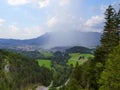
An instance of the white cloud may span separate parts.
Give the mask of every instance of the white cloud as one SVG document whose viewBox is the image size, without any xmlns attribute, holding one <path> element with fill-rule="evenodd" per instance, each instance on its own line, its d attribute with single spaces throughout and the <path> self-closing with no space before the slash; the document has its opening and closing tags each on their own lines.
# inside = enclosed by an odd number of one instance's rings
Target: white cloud
<svg viewBox="0 0 120 90">
<path fill-rule="evenodd" d="M 19 37 L 18 34 L 20 29 L 14 25 L 9 25 L 7 26 L 2 26 L 0 29 L 0 38 L 15 38 Z"/>
<path fill-rule="evenodd" d="M 45 31 L 39 26 L 32 26 L 34 27 L 29 27 L 21 28 L 20 32 L 19 30 L 20 33 L 18 35 L 20 36 L 17 38 L 24 39 L 35 38 L 45 33 Z M 16 34 L 16 36 L 17 36 L 17 35 Z"/>
<path fill-rule="evenodd" d="M 0 19 L 0 25 L 1 25 L 6 21 L 4 19 Z"/>
<path fill-rule="evenodd" d="M 10 32 L 14 32 L 15 33 L 19 31 L 19 28 L 14 25 L 9 25 L 8 28 L 10 31 Z"/>
<path fill-rule="evenodd" d="M 47 7 L 49 4 L 50 0 L 8 0 L 8 4 L 15 6 L 22 5 L 31 4 L 35 4 L 39 6 L 40 8 Z"/>
<path fill-rule="evenodd" d="M 52 27 L 54 27 L 58 22 L 57 18 L 55 17 L 51 17 L 47 22 L 47 26 L 51 28 Z"/>
<path fill-rule="evenodd" d="M 60 6 L 68 5 L 70 2 L 70 0 L 60 0 Z"/>
<path fill-rule="evenodd" d="M 92 31 L 101 32 L 102 31 L 104 26 L 104 20 L 105 22 L 104 17 L 105 16 L 101 15 L 99 16 L 93 16 L 89 19 L 87 20 L 84 26 L 85 28 L 85 30 Z"/>
<path fill-rule="evenodd" d="M 49 4 L 50 0 L 39 0 L 38 3 L 40 7 L 40 8 L 47 7 Z"/>
<path fill-rule="evenodd" d="M 95 26 L 100 24 L 104 22 L 104 16 L 92 16 L 91 18 L 87 20 L 86 25 L 90 27 L 95 27 Z"/>
<path fill-rule="evenodd" d="M 69 5 L 71 0 L 8 0 L 8 4 L 10 5 L 17 6 L 29 4 L 34 4 L 38 6 L 40 7 L 38 8 L 43 8 L 48 6 L 49 4 L 53 2 L 53 5 L 56 1 L 60 6 L 64 6 Z"/>
<path fill-rule="evenodd" d="M 8 4 L 13 5 L 24 5 L 30 2 L 30 0 L 8 0 Z"/>
<path fill-rule="evenodd" d="M 12 25 L 9 25 L 5 27 L 0 28 L 0 38 L 7 38 L 20 39 L 25 39 L 34 38 L 41 35 L 45 33 L 45 32 L 40 26 L 26 27 L 19 27 L 15 25 L 11 24 Z"/>
<path fill-rule="evenodd" d="M 70 14 L 64 12 L 62 13 L 63 14 L 59 13 L 55 16 L 49 18 L 47 22 L 47 26 L 50 28 L 53 27 L 51 28 L 55 27 L 53 28 L 57 27 L 55 28 L 60 27 L 60 28 L 63 27 L 66 29 L 65 27 L 68 27 L 69 25 L 69 27 L 73 25 L 71 24 L 74 24 L 78 21 L 77 18 Z"/>
<path fill-rule="evenodd" d="M 83 26 L 82 28 L 84 21 L 83 23 L 83 18 L 82 17 L 79 19 L 76 17 L 70 14 L 66 13 L 63 14 L 62 12 L 62 15 L 52 16 L 54 17 L 49 18 L 47 22 L 46 23 L 48 27 L 46 28 L 50 31 L 54 31 L 61 30 L 67 31 L 65 30 L 79 30 L 77 29 L 82 30 Z"/>
<path fill-rule="evenodd" d="M 23 28 L 23 32 L 25 32 L 24 38 L 26 37 L 27 38 L 30 36 L 32 37 L 30 38 L 39 36 L 45 33 L 42 28 L 43 27 L 38 26 L 34 26 L 32 27 L 27 27 Z M 27 37 L 26 36 L 27 33 L 28 36 Z"/>
</svg>

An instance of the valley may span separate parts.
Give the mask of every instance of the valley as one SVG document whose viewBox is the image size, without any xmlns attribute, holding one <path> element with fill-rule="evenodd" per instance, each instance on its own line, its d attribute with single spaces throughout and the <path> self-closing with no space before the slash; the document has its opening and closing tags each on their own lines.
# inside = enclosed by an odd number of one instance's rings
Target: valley
<svg viewBox="0 0 120 90">
<path fill-rule="evenodd" d="M 28 90 L 28 88 L 36 88 L 36 90 L 40 90 L 44 89 L 47 90 L 49 89 L 45 87 L 49 86 L 51 82 L 51 86 L 49 88 L 55 87 L 53 88 L 61 88 L 69 82 L 70 81 L 68 81 L 72 74 L 73 70 L 75 67 L 77 62 L 81 65 L 86 62 L 91 58 L 93 58 L 93 56 L 92 54 L 85 54 L 85 52 L 88 53 L 88 48 L 85 49 L 87 50 L 81 49 L 85 47 L 83 47 L 75 46 L 74 49 L 72 49 L 73 47 L 67 49 L 63 52 L 59 51 L 56 50 L 56 51 L 52 49 L 52 50 L 33 51 L 22 51 L 16 50 L 18 51 L 11 49 L 13 50 L 4 51 L 3 49 L 3 53 L 6 53 L 6 56 L 9 58 L 5 60 L 8 62 L 12 62 L 10 63 L 9 64 L 9 72 L 7 69 L 7 73 L 11 73 L 10 74 L 9 78 L 15 79 L 10 75 L 12 75 L 17 78 L 18 76 L 16 76 L 17 72 L 18 72 L 17 69 L 21 70 L 21 72 L 27 72 L 28 72 L 30 76 L 26 80 L 27 86 L 20 88 L 27 88 L 24 90 Z M 18 58 L 24 59 L 25 57 L 31 57 L 31 59 L 28 58 L 28 61 L 26 62 L 26 59 L 25 62 L 22 64 L 18 64 L 23 62 L 21 60 L 20 62 Z M 41 76 L 39 74 L 39 73 L 44 75 L 44 80 L 42 75 L 39 81 L 37 78 Z M 10 83 L 15 83 L 14 82 L 21 84 L 22 86 L 22 82 L 20 83 L 17 81 L 11 81 Z M 12 57 L 16 57 L 15 58 L 16 61 L 8 61 L 12 59 Z M 37 68 L 39 70 L 40 69 L 45 71 L 36 72 Z M 35 71 L 29 71 L 29 69 L 30 67 Z M 18 77 L 21 78 L 22 78 L 23 75 L 24 77 L 24 73 L 23 74 L 21 73 L 22 75 Z M 5 68 L 7 64 L 4 65 L 1 61 L 1 63 Z M 84 58 L 80 59 L 78 59 L 82 56 L 84 56 Z M 4 73 L 4 68 L 3 70 L 1 66 L 1 69 Z M 34 66 L 34 63 L 38 65 L 36 66 Z M 24 69 L 28 70 L 28 71 L 23 71 Z M 47 74 L 52 75 L 48 77 Z M 28 65 L 25 63 L 29 63 L 27 64 L 31 66 L 25 66 Z M 48 81 L 45 79 L 49 78 L 49 80 Z M 84 51 L 84 54 L 82 54 L 82 51 Z M 77 47 L 77 52 L 75 51 L 74 50 L 76 50 Z M 39 76 L 34 76 L 38 74 Z M 74 53 L 69 53 L 72 52 L 74 51 Z M 2 55 L 2 51 L 1 49 L 1 53 Z M 24 68 L 23 65 L 24 64 L 25 64 Z M 89 53 L 91 53 L 92 49 L 90 52 Z M 4 58 L 3 56 L 2 61 Z M 14 56 L 15 54 L 17 56 Z M 32 74 L 33 78 L 31 76 Z M 3 88 L 3 86 L 0 87 Z M 33 69 L 35 69 L 36 67 L 36 70 Z M 5 71 L 6 73 L 6 68 Z M 7 83 L 6 84 L 10 85 Z M 18 88 L 17 86 L 16 89 Z M 13 56 L 11 56 L 12 54 Z M 12 72 L 11 70 L 12 68 Z M 16 71 L 16 75 L 15 73 Z M 33 72 L 33 74 L 31 73 Z M 24 80 L 23 82 L 25 82 Z M 15 88 L 14 86 L 13 88 Z"/>
<path fill-rule="evenodd" d="M 0 0 L 0 90 L 120 90 L 120 0 L 58 0 Z"/>
</svg>

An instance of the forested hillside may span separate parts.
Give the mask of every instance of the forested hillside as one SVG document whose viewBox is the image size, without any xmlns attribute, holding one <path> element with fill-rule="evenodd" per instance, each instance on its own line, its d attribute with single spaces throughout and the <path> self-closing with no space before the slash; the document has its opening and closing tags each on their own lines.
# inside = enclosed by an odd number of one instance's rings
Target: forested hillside
<svg viewBox="0 0 120 90">
<path fill-rule="evenodd" d="M 75 46 L 73 47 L 72 47 L 66 50 L 67 53 L 92 53 L 92 49 L 87 48 L 85 47 L 79 46 Z"/>
<path fill-rule="evenodd" d="M 48 86 L 50 83 L 52 79 L 52 72 L 48 69 L 44 67 L 40 67 L 37 62 L 37 61 L 34 60 L 23 56 L 19 54 L 8 52 L 9 51 L 0 50 L 0 90 L 28 90 L 29 87 L 36 84 L 39 85 L 44 85 Z"/>
</svg>

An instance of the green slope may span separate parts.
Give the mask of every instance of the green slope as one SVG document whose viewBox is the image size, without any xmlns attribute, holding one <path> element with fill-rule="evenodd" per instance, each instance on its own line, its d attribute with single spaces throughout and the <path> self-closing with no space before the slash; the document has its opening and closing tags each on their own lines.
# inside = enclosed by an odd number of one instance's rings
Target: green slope
<svg viewBox="0 0 120 90">
<path fill-rule="evenodd" d="M 88 60 L 90 58 L 92 58 L 95 57 L 91 54 L 84 54 L 76 53 L 72 53 L 70 54 L 69 54 L 71 58 L 69 59 L 67 64 L 69 65 L 73 65 L 75 67 L 77 61 L 79 64 L 82 64 Z M 85 57 L 81 59 L 78 58 L 81 56 Z"/>
<path fill-rule="evenodd" d="M 49 69 L 51 69 L 51 60 L 46 60 L 38 59 L 38 62 L 39 66 L 43 66 Z"/>
</svg>

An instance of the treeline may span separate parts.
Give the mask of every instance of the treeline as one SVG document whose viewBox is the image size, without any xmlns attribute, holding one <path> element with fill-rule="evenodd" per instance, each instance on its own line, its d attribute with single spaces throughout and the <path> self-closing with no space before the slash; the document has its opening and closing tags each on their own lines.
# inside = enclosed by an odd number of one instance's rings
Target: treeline
<svg viewBox="0 0 120 90">
<path fill-rule="evenodd" d="M 76 46 L 72 47 L 66 50 L 65 52 L 68 53 L 86 53 L 84 54 L 88 53 L 92 53 L 93 51 L 93 49 L 86 48 L 86 47 L 79 46 Z"/>
<path fill-rule="evenodd" d="M 7 49 L 7 51 L 14 52 L 19 54 L 23 54 L 21 55 L 35 59 L 40 59 L 38 58 L 45 59 L 51 59 L 51 57 L 46 57 L 40 52 L 36 50 L 34 51 L 29 51 L 19 50 L 11 49 Z"/>
<path fill-rule="evenodd" d="M 49 69 L 42 67 L 39 66 L 37 62 L 37 61 L 32 59 L 19 54 L 9 52 L 4 50 L 0 50 L 0 90 L 25 90 L 25 88 L 31 86 L 29 85 L 37 84 L 48 86 L 52 80 L 53 74 L 52 76 L 52 72 Z"/>
<path fill-rule="evenodd" d="M 61 90 L 120 90 L 120 9 L 119 7 L 119 11 L 116 11 L 111 5 L 106 9 L 105 16 L 105 24 L 102 37 L 101 38 L 101 44 L 98 48 L 97 46 L 95 53 L 94 51 L 94 59 L 88 60 L 85 64 L 81 66 L 77 64 L 74 70 L 70 79 L 69 83 L 60 89 Z"/>
</svg>

